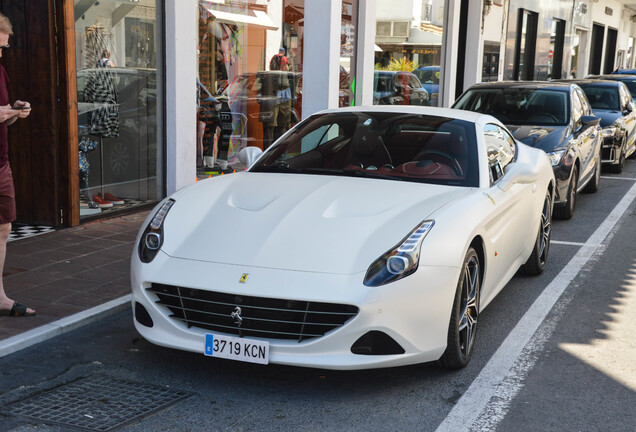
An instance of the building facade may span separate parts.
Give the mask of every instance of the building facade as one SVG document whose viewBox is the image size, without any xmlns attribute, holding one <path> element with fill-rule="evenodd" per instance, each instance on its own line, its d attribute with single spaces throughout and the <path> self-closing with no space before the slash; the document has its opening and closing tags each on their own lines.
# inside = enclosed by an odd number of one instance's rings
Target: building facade
<svg viewBox="0 0 636 432">
<path fill-rule="evenodd" d="M 129 0 L 3 0 L 0 9 L 14 22 L 16 54 L 2 59 L 14 81 L 12 92 L 34 102 L 37 127 L 12 130 L 11 162 L 15 166 L 20 222 L 71 226 L 124 209 L 151 204 L 196 181 L 242 169 L 237 153 L 246 146 L 267 147 L 297 122 L 322 109 L 353 105 L 392 104 L 449 106 L 461 92 L 476 82 L 500 80 L 540 80 L 581 76 L 634 66 L 635 9 L 617 0 Z M 37 53 L 42 74 L 38 86 L 22 78 L 21 64 L 36 64 L 32 53 Z"/>
</svg>

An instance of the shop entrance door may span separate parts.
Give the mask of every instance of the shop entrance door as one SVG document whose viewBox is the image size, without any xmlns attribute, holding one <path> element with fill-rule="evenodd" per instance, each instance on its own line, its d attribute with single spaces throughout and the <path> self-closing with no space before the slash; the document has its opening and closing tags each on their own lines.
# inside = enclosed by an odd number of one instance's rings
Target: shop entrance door
<svg viewBox="0 0 636 432">
<path fill-rule="evenodd" d="M 601 74 L 601 61 L 605 27 L 594 23 L 592 31 L 592 40 L 589 64 L 589 74 Z"/>
<path fill-rule="evenodd" d="M 22 223 L 55 226 L 70 222 L 68 203 L 69 192 L 67 183 L 69 162 L 74 159 L 77 165 L 77 151 L 74 155 L 68 153 L 68 144 L 71 140 L 68 134 L 67 116 L 73 107 L 64 94 L 66 86 L 65 75 L 66 71 L 59 63 L 65 52 L 55 44 L 64 44 L 63 29 L 58 35 L 55 28 L 63 23 L 56 21 L 56 10 L 61 11 L 63 2 L 72 6 L 73 2 L 41 0 L 0 0 L 0 9 L 11 21 L 14 33 L 10 38 L 10 50 L 5 51 L 2 62 L 10 78 L 10 97 L 12 102 L 17 99 L 29 101 L 33 107 L 30 117 L 9 127 L 9 156 L 14 178 L 18 222 Z"/>
<path fill-rule="evenodd" d="M 604 73 L 609 74 L 614 70 L 614 66 L 616 55 L 617 33 L 617 29 L 608 28 L 606 46 L 605 50 Z"/>
</svg>

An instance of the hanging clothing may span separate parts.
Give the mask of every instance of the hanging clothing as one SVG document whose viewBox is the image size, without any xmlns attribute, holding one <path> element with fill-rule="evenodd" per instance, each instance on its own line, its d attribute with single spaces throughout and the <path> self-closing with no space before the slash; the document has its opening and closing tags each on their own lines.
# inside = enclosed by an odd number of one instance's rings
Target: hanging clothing
<svg viewBox="0 0 636 432">
<path fill-rule="evenodd" d="M 106 137 L 119 137 L 119 111 L 118 98 L 115 83 L 115 74 L 110 67 L 99 67 L 90 71 L 88 77 L 84 90 L 84 97 L 86 102 L 94 103 L 95 107 L 90 111 L 88 120 L 91 134 Z"/>
</svg>

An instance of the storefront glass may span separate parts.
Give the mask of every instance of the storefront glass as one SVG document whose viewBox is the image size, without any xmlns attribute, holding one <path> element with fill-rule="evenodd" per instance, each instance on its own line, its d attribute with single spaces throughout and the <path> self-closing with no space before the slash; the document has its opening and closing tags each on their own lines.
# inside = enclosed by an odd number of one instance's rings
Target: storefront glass
<svg viewBox="0 0 636 432">
<path fill-rule="evenodd" d="M 374 104 L 405 105 L 424 105 L 439 106 L 439 97 L 444 9 L 444 0 L 431 0 L 413 1 L 395 0 L 390 2 L 377 2 L 374 92 L 373 96 Z"/>
<path fill-rule="evenodd" d="M 302 85 L 304 0 L 276 0 L 264 1 L 242 0 L 199 0 L 199 24 L 198 56 L 197 172 L 199 178 L 239 170 L 238 152 L 249 145 L 264 149 L 301 119 L 302 97 Z"/>
<path fill-rule="evenodd" d="M 75 15 L 79 141 L 80 218 L 155 201 L 161 196 L 163 187 L 160 137 L 160 110 L 158 106 L 157 54 L 160 50 L 161 25 L 157 18 L 159 0 L 112 1 L 90 2 L 75 0 Z"/>
</svg>

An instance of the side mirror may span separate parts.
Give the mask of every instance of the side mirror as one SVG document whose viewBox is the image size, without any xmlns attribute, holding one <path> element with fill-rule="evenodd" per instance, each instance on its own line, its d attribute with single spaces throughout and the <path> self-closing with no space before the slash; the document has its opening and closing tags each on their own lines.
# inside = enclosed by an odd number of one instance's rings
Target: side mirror
<svg viewBox="0 0 636 432">
<path fill-rule="evenodd" d="M 257 147 L 250 146 L 243 149 L 239 151 L 238 156 L 239 161 L 245 165 L 247 169 L 251 168 L 263 153 L 261 149 Z"/>
<path fill-rule="evenodd" d="M 600 118 L 595 116 L 581 116 L 581 121 L 584 126 L 592 126 L 599 125 L 600 123 Z"/>
<path fill-rule="evenodd" d="M 515 184 L 530 184 L 536 182 L 539 178 L 539 172 L 536 166 L 528 163 L 511 163 L 506 167 L 504 175 L 498 185 L 501 190 L 506 191 L 510 189 Z"/>
</svg>

